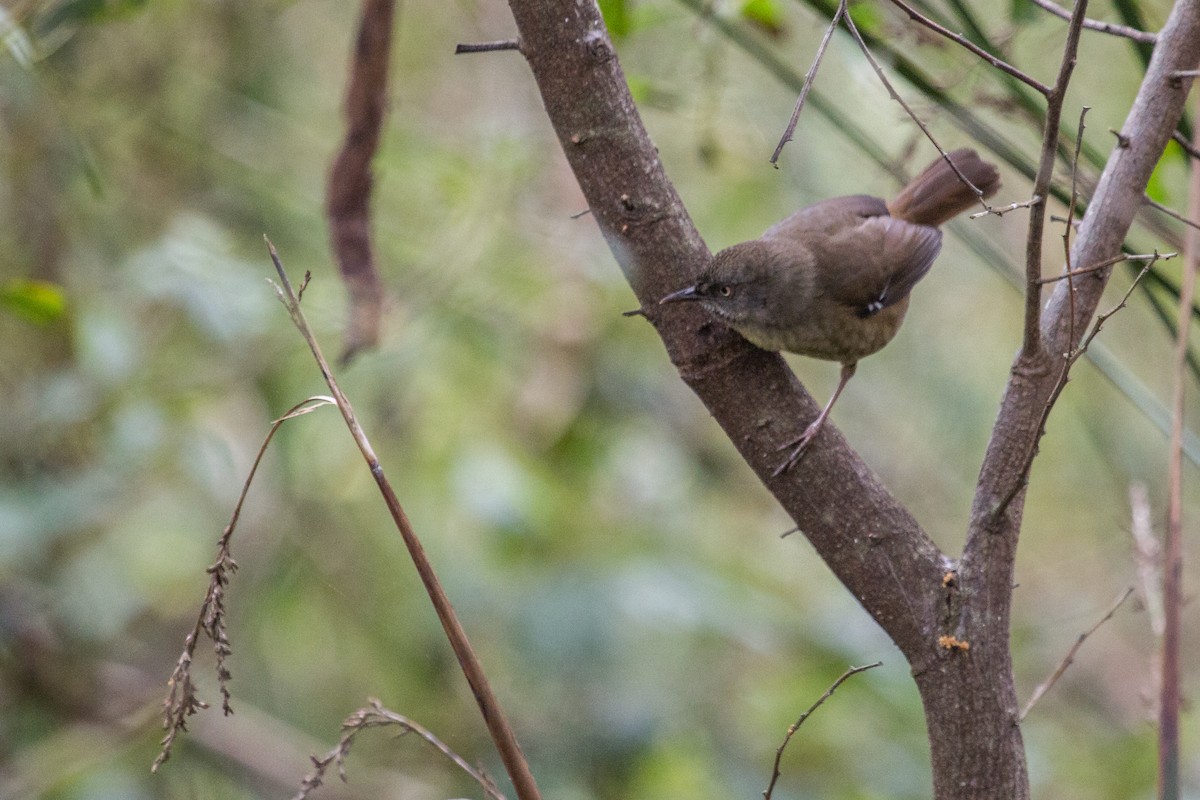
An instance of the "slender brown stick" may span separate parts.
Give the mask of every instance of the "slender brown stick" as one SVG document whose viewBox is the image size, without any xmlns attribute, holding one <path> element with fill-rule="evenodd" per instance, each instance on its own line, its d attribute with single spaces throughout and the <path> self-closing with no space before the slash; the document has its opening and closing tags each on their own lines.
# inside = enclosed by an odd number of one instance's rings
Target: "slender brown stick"
<svg viewBox="0 0 1200 800">
<path fill-rule="evenodd" d="M 902 0 L 891 0 L 892 4 L 898 7 L 909 16 L 909 18 L 959 45 L 996 68 L 1023 82 L 1047 98 L 1051 91 L 1050 87 L 978 46 L 961 35 L 953 32 L 922 14 Z"/>
<path fill-rule="evenodd" d="M 1120 24 L 1089 19 L 1085 19 L 1083 23 L 1084 28 L 1127 38 L 1140 43 L 1153 44 L 1157 42 L 1157 34 L 1140 30 Z M 1073 17 L 1070 11 L 1049 0 L 1033 0 L 1034 4 L 1051 13 L 1065 20 L 1069 20 Z"/>
<path fill-rule="evenodd" d="M 1052 92 L 1048 94 L 1041 155 L 1034 183 L 1034 195 L 1040 198 L 1048 198 L 1058 144 L 1059 126 L 1067 89 L 1075 64 L 1079 40 L 1088 0 L 1077 0 L 1069 28 L 1059 71 Z M 1029 358 L 1041 351 L 1041 295 L 1042 243 L 1046 212 L 1045 200 L 1031 207 L 1026 242 L 1026 295 L 1022 352 Z"/>
<path fill-rule="evenodd" d="M 460 43 L 456 45 L 455 54 L 464 54 L 516 50 L 520 50 L 520 42 L 516 39 L 508 39 L 489 42 L 477 43 Z"/>
<path fill-rule="evenodd" d="M 777 165 L 778 160 L 785 145 L 792 140 L 802 108 L 811 88 L 827 47 L 840 20 L 846 12 L 847 0 L 841 0 L 837 10 L 833 16 L 818 47 L 812 64 L 803 81 L 793 113 L 783 135 L 769 160 L 772 165 Z"/>
<path fill-rule="evenodd" d="M 1076 641 L 1051 675 L 1036 688 L 1019 715 L 1018 721 L 1023 721 L 1042 696 L 1058 681 L 1072 663 L 1085 641 L 1105 623 L 1113 617 L 1117 611 L 1134 592 L 1134 587 L 1129 587 L 1120 596 L 1101 619 L 1088 629 L 1079 635 Z"/>
<path fill-rule="evenodd" d="M 1164 622 L 1159 711 L 1159 800 L 1177 800 L 1180 795 L 1180 765 L 1179 718 L 1182 699 L 1181 688 L 1181 613 L 1183 601 L 1182 572 L 1183 551 L 1182 532 L 1182 443 L 1185 418 L 1185 386 L 1192 306 L 1197 271 L 1200 267 L 1200 232 L 1195 226 L 1186 230 L 1184 272 L 1180 291 L 1176 346 L 1174 355 L 1173 418 L 1169 452 L 1167 525 L 1162 560 Z M 1193 168 L 1190 182 L 1188 212 L 1190 217 L 1200 219 L 1200 170 Z M 1200 128 L 1193 132 L 1193 144 L 1200 149 Z"/>
<path fill-rule="evenodd" d="M 854 675 L 882 665 L 882 660 L 865 666 L 851 667 L 838 678 L 834 682 L 817 701 L 810 706 L 788 729 L 782 742 L 776 751 L 773 766 L 772 776 L 768 786 L 763 793 L 764 800 L 770 800 L 775 786 L 781 775 L 781 761 L 784 751 L 794 735 L 802 724 L 847 680 Z"/>
<path fill-rule="evenodd" d="M 462 670 L 472 690 L 485 722 L 520 800 L 540 800 L 540 792 L 506 716 L 493 693 L 483 668 L 416 534 L 347 398 L 334 378 L 300 306 L 299 301 L 275 248 L 268 239 L 267 246 L 281 282 L 276 289 L 290 316 L 308 344 L 352 436 L 367 463 L 428 594 Z"/>
</svg>

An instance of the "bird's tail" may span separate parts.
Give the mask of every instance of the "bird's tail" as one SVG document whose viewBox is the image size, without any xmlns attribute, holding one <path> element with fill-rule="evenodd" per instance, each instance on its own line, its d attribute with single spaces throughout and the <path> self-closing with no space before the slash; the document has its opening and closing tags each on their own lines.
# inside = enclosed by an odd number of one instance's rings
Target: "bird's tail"
<svg viewBox="0 0 1200 800">
<path fill-rule="evenodd" d="M 887 207 L 891 216 L 917 224 L 937 227 L 972 206 L 979 199 L 974 190 L 963 181 L 943 156 L 939 157 L 905 187 Z M 965 148 L 949 152 L 948 157 L 963 176 L 982 192 L 986 199 L 1000 188 L 1000 177 L 996 166 L 982 160 L 974 150 Z"/>
</svg>

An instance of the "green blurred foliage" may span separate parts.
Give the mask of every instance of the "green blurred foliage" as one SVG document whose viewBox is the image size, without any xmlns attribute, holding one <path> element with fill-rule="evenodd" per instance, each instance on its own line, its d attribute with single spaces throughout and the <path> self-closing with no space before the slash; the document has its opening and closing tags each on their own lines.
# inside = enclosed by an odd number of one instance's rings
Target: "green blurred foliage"
<svg viewBox="0 0 1200 800">
<path fill-rule="evenodd" d="M 885 29 L 885 18 L 876 5 L 861 2 L 849 4 L 848 12 L 855 24 L 864 35 L 871 36 L 879 36 Z"/>
<path fill-rule="evenodd" d="M 1019 24 L 1028 24 L 1033 22 L 1038 18 L 1039 10 L 1031 0 L 1010 0 L 1010 14 L 1012 22 Z"/>
<path fill-rule="evenodd" d="M 328 353 L 336 352 L 345 310 L 321 212 L 326 169 L 342 135 L 340 110 L 355 4 L 206 2 L 26 2 L 7 12 L 0 72 L 0 388 L 0 797 L 288 798 L 308 768 L 307 755 L 333 746 L 340 721 L 372 696 L 434 730 L 465 757 L 501 774 L 477 714 L 369 476 L 335 412 L 325 410 L 286 424 L 264 461 L 233 542 L 239 569 L 228 594 L 235 715 L 200 714 L 156 777 L 158 703 L 206 589 L 206 567 L 270 420 L 325 386 L 270 288 L 265 232 L 294 275 L 314 272 L 304 303 Z M 802 728 L 785 756 L 778 798 L 922 798 L 930 793 L 920 704 L 901 657 L 826 571 L 752 476 L 677 377 L 648 325 L 620 314 L 636 304 L 585 210 L 519 55 L 452 56 L 453 43 L 512 35 L 504 5 L 416 1 L 399 9 L 388 126 L 376 164 L 375 235 L 389 300 L 384 343 L 339 374 L 506 704 L 548 798 L 751 797 L 763 790 L 783 731 L 848 665 L 883 660 L 885 666 L 853 678 Z M 753 236 L 797 206 L 831 194 L 895 190 L 819 113 L 807 111 L 778 171 L 766 164 L 795 99 L 756 64 L 678 4 L 650 0 L 604 4 L 663 161 L 713 249 Z M 863 364 L 834 421 L 947 550 L 958 549 L 979 461 L 1020 329 L 1020 296 L 952 233 L 938 267 L 916 293 L 908 326 L 885 352 Z M 1014 626 L 1016 669 L 1025 696 L 1136 574 L 1129 552 L 1127 486 L 1141 480 L 1163 506 L 1164 438 L 1094 369 L 1082 364 L 1050 422 L 1029 495 Z M 1025 725 L 1038 797 L 1151 797 L 1154 741 L 1147 717 L 1154 640 L 1144 611 L 1131 604 L 1093 638 Z M 366 734 L 348 762 L 354 797 L 480 797 L 480 792 L 416 740 Z M 930 154 L 842 35 L 828 54 L 817 86 L 888 151 Z M 1123 42 L 1087 36 L 1074 97 L 1095 106 L 1087 137 L 1106 149 L 1137 85 L 1138 61 Z M 1137 300 L 1102 335 L 1135 382 L 1164 397 L 1171 343 Z M 960 98 L 987 98 L 990 73 L 959 50 L 926 42 L 883 7 L 855 5 L 855 19 L 924 57 Z M 1031 71 L 1051 75 L 1063 28 L 1050 17 L 981 4 L 977 11 Z M 771 47 L 803 73 L 825 23 L 797 5 L 746 3 L 716 13 L 771 13 Z M 1022 216 L 970 223 L 1004 254 L 1021 253 Z M 796 372 L 820 399 L 833 387 L 836 366 L 795 359 Z M 1000 108 L 990 119 L 1034 153 L 1036 136 Z M 1178 160 L 1155 175 L 1165 199 L 1185 196 Z M 202 643 L 196 665 L 206 699 L 217 700 L 211 654 Z M 945 143 L 967 141 L 932 105 L 923 109 Z M 1029 186 L 1009 175 L 1002 201 L 1023 200 Z M 350 796 L 333 781 L 317 797 Z"/>
<path fill-rule="evenodd" d="M 782 5 L 774 0 L 746 0 L 741 7 L 741 13 L 742 17 L 765 32 L 773 36 L 779 36 L 784 34 L 786 29 Z"/>
<path fill-rule="evenodd" d="M 631 3 L 624 0 L 599 0 L 598 4 L 607 27 L 612 37 L 616 39 L 622 39 L 628 36 L 631 31 L 631 26 L 629 16 L 629 7 Z"/>
<path fill-rule="evenodd" d="M 0 305 L 30 322 L 48 324 L 60 318 L 66 312 L 66 300 L 59 286 L 47 281 L 12 278 L 0 290 Z"/>
</svg>

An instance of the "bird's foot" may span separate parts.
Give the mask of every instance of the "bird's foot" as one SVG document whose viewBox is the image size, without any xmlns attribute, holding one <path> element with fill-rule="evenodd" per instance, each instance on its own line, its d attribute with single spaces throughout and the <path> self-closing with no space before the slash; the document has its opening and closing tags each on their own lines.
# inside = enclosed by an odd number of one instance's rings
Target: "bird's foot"
<svg viewBox="0 0 1200 800">
<path fill-rule="evenodd" d="M 777 450 L 781 451 L 792 448 L 786 460 L 772 473 L 772 477 L 777 477 L 787 471 L 800 461 L 812 441 L 820 430 L 824 421 L 823 415 L 807 427 L 801 436 L 780 446 Z"/>
</svg>

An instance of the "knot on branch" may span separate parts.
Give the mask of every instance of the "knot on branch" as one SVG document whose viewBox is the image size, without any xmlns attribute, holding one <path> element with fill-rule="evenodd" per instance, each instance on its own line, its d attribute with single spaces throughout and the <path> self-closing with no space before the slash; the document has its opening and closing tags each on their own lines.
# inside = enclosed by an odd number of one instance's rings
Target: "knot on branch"
<svg viewBox="0 0 1200 800">
<path fill-rule="evenodd" d="M 654 200 L 640 201 L 636 200 L 628 194 L 622 193 L 618 199 L 618 212 L 622 221 L 620 232 L 625 235 L 631 227 L 649 224 L 665 219 L 667 215 Z"/>
<path fill-rule="evenodd" d="M 597 64 L 603 64 L 612 60 L 614 56 L 614 51 L 604 32 L 600 30 L 593 30 L 587 34 L 584 40 L 585 45 L 590 59 Z"/>
</svg>

